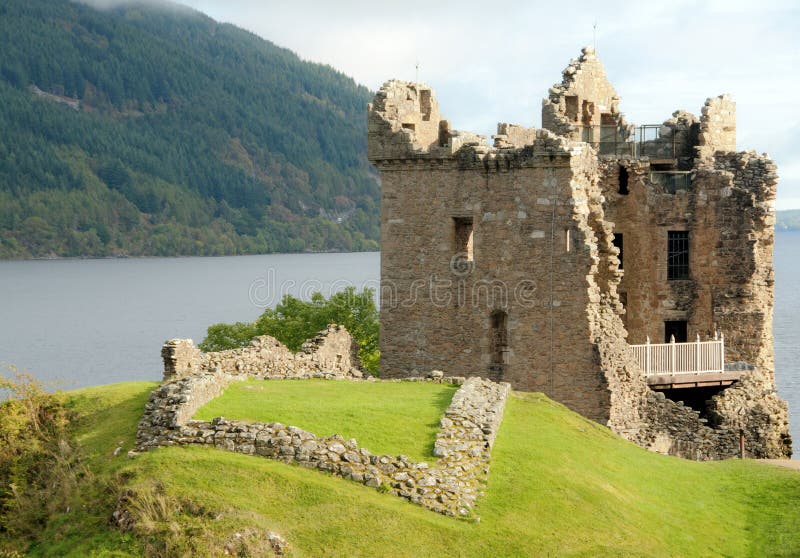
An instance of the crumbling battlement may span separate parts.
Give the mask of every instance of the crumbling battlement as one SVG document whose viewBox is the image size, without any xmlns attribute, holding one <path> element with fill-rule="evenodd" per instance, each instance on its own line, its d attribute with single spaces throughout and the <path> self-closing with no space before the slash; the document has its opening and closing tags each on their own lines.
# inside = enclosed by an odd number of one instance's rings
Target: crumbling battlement
<svg viewBox="0 0 800 558">
<path fill-rule="evenodd" d="M 717 152 L 736 152 L 736 105 L 729 95 L 721 95 L 716 97 L 707 99 L 701 113 L 697 153 L 700 165 L 707 161 L 713 160 Z"/>
<path fill-rule="evenodd" d="M 585 47 L 577 60 L 572 60 L 563 72 L 562 83 L 551 86 L 548 97 L 542 101 L 542 127 L 562 136 L 579 141 L 600 141 L 600 127 L 618 127 L 623 135 L 627 135 L 626 124 L 623 116 L 619 111 L 619 98 L 614 88 L 608 80 L 603 66 L 592 47 Z"/>
<path fill-rule="evenodd" d="M 244 374 L 267 377 L 295 377 L 362 376 L 357 344 L 343 326 L 332 324 L 302 345 L 299 353 L 293 353 L 275 338 L 268 336 L 260 336 L 253 339 L 249 347 L 218 352 L 205 353 L 196 348 L 191 339 L 175 339 L 165 342 L 161 352 L 164 363 L 164 380 L 212 372 L 223 371 L 229 374 Z"/>
<path fill-rule="evenodd" d="M 369 107 L 368 157 L 382 174 L 381 335 L 381 374 L 385 377 L 414 376 L 429 368 L 511 382 L 516 389 L 540 391 L 646 448 L 702 460 L 734 456 L 742 432 L 749 455 L 779 457 L 791 454 L 785 403 L 775 394 L 772 336 L 775 166 L 765 155 L 736 151 L 735 105 L 727 94 L 707 99 L 699 118 L 681 109 L 661 124 L 633 126 L 619 110 L 619 98 L 593 48 L 588 47 L 563 71 L 562 82 L 552 87 L 542 105 L 542 130 L 501 122 L 490 146 L 481 136 L 452 130 L 441 116 L 430 86 L 388 81 Z M 725 360 L 741 366 L 738 383 L 707 383 L 703 389 L 653 391 L 627 345 L 712 338 L 719 332 L 725 333 Z"/>
</svg>

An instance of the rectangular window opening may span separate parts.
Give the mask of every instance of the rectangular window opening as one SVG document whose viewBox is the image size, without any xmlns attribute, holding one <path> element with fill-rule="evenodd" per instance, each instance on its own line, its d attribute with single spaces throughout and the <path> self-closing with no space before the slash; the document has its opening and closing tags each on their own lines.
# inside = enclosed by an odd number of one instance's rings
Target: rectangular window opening
<svg viewBox="0 0 800 558">
<path fill-rule="evenodd" d="M 684 280 L 690 278 L 689 271 L 689 231 L 668 231 L 667 262 L 667 280 Z"/>
<path fill-rule="evenodd" d="M 455 257 L 459 260 L 465 262 L 470 262 L 474 261 L 473 243 L 473 219 L 470 217 L 454 217 L 454 244 L 453 249 Z"/>
<path fill-rule="evenodd" d="M 491 318 L 491 357 L 490 372 L 493 379 L 498 380 L 502 379 L 507 361 L 508 345 L 507 313 L 501 310 L 497 310 L 492 313 Z"/>
<path fill-rule="evenodd" d="M 673 338 L 676 343 L 684 343 L 688 341 L 687 328 L 687 320 L 671 320 L 664 322 L 665 326 L 664 330 L 665 332 L 665 343 L 671 343 Z"/>
<path fill-rule="evenodd" d="M 424 89 L 420 91 L 420 107 L 423 121 L 429 121 L 432 111 L 432 105 L 431 90 Z"/>
<path fill-rule="evenodd" d="M 565 248 L 566 252 L 570 252 L 571 250 L 571 238 L 570 229 L 568 228 L 566 229 L 565 230 Z"/>
<path fill-rule="evenodd" d="M 621 195 L 628 195 L 629 193 L 628 184 L 629 176 L 627 168 L 623 165 L 619 165 L 618 186 L 618 193 Z"/>
<path fill-rule="evenodd" d="M 570 120 L 574 121 L 578 121 L 579 104 L 579 100 L 577 96 L 569 95 L 565 97 L 565 109 L 566 115 Z"/>
<path fill-rule="evenodd" d="M 619 269 L 623 269 L 623 233 L 614 233 L 612 242 L 615 247 L 620 251 L 617 257 L 619 261 Z"/>
</svg>

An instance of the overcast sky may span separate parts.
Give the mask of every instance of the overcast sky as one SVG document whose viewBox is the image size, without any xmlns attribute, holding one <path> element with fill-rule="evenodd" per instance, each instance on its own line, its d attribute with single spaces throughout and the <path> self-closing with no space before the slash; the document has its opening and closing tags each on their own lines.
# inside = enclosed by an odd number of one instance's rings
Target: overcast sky
<svg viewBox="0 0 800 558">
<path fill-rule="evenodd" d="M 697 115 L 707 97 L 730 92 L 738 105 L 738 148 L 770 153 L 779 165 L 778 209 L 800 208 L 800 30 L 800 1 L 729 0 L 649 2 L 591 1 L 550 2 L 514 1 L 495 2 L 412 0 L 399 2 L 233 0 L 180 0 L 220 21 L 231 22 L 298 53 L 304 59 L 329 64 L 374 90 L 389 78 L 414 80 L 419 62 L 419 79 L 434 87 L 442 114 L 457 128 L 491 135 L 500 121 L 539 127 L 541 101 L 570 59 L 578 56 L 583 45 L 594 44 L 621 99 L 621 110 L 635 123 L 660 123 L 676 109 L 685 109 Z"/>
</svg>

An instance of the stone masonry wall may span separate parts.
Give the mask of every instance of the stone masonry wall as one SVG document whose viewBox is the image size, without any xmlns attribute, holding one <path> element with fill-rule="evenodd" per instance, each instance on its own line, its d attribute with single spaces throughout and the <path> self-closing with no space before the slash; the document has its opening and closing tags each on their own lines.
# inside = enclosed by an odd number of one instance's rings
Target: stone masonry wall
<svg viewBox="0 0 800 558">
<path fill-rule="evenodd" d="M 618 126 L 624 139 L 626 124 L 623 116 L 619 111 L 619 98 L 614 88 L 608 80 L 604 66 L 596 55 L 593 47 L 585 47 L 577 60 L 572 60 L 562 74 L 562 82 L 551 87 L 546 98 L 542 101 L 542 127 L 557 134 L 574 140 L 594 142 L 607 141 L 608 137 L 601 138 L 600 126 L 612 128 Z"/>
<path fill-rule="evenodd" d="M 394 81 L 386 83 L 369 109 L 368 156 L 382 174 L 381 324 L 382 376 L 413 376 L 433 368 L 509 381 L 517 389 L 541 391 L 642 445 L 658 451 L 700 459 L 732 457 L 741 429 L 753 455 L 777 457 L 790 454 L 785 403 L 775 394 L 771 323 L 772 315 L 775 167 L 765 156 L 735 151 L 735 106 L 727 95 L 708 100 L 699 121 L 687 111 L 677 111 L 660 128 L 660 139 L 640 144 L 641 154 L 600 156 L 584 142 L 625 141 L 629 133 L 615 92 L 591 47 L 565 69 L 562 82 L 551 89 L 542 109 L 543 126 L 554 133 L 501 123 L 491 148 L 481 137 L 453 130 L 443 121 L 437 141 L 421 142 L 402 131 L 404 122 L 416 122 L 425 112 L 415 95 L 426 86 Z M 709 425 L 697 412 L 650 390 L 626 343 L 660 342 L 670 320 L 687 320 L 689 339 L 726 333 L 727 360 L 748 363 L 741 381 L 713 398 Z M 691 279 L 667 280 L 667 238 L 669 231 L 689 231 Z M 624 237 L 624 271 L 613 243 L 615 233 Z"/>
<path fill-rule="evenodd" d="M 175 378 L 166 382 L 152 394 L 137 434 L 137 450 L 144 451 L 160 446 L 200 444 L 245 454 L 271 458 L 325 471 L 374 488 L 381 488 L 437 512 L 449 515 L 469 515 L 487 477 L 492 446 L 501 422 L 510 386 L 478 378 L 447 378 L 436 372 L 428 381 L 461 383 L 442 419 L 434 447 L 435 463 L 415 462 L 404 456 L 376 455 L 359 446 L 355 439 L 345 440 L 339 435 L 320 437 L 296 427 L 275 423 L 252 423 L 216 418 L 209 422 L 190 419 L 202 405 L 221 394 L 231 382 L 247 379 L 248 375 L 213 372 Z"/>
<path fill-rule="evenodd" d="M 625 323 L 630 343 L 644 343 L 648 337 L 655 343 L 664 342 L 664 321 L 687 320 L 688 339 L 711 338 L 717 331 L 725 334 L 727 362 L 747 362 L 748 368 L 741 380 L 712 399 L 710 412 L 715 429 L 726 432 L 720 455 L 735 450 L 740 430 L 745 432 L 745 445 L 750 455 L 779 457 L 791 454 L 787 406 L 775 393 L 772 335 L 773 289 L 772 251 L 774 242 L 774 201 L 777 182 L 774 164 L 766 157 L 750 152 L 718 152 L 711 163 L 706 162 L 693 170 L 690 188 L 671 192 L 651 179 L 651 162 L 645 159 L 605 157 L 600 162 L 602 190 L 606 200 L 606 215 L 624 240 L 624 274 L 619 289 L 626 303 Z M 690 278 L 685 280 L 667 280 L 667 234 L 671 229 L 690 232 Z M 620 166 L 626 167 L 629 185 L 626 196 L 618 192 Z M 650 417 L 663 417 L 658 412 Z"/>
<path fill-rule="evenodd" d="M 716 152 L 736 152 L 736 105 L 729 95 L 721 95 L 716 97 L 707 99 L 701 113 L 699 143 L 697 151 L 700 161 L 713 161 Z"/>
<path fill-rule="evenodd" d="M 204 353 L 194 346 L 191 339 L 174 339 L 166 342 L 161 351 L 164 362 L 164 379 L 209 372 L 224 371 L 231 374 L 244 374 L 273 377 L 323 377 L 327 375 L 361 377 L 362 373 L 357 353 L 357 344 L 343 326 L 333 324 L 303 345 L 298 353 L 293 353 L 273 337 L 261 336 L 254 338 L 249 347 L 218 352 Z"/>
<path fill-rule="evenodd" d="M 467 376 L 483 376 L 512 383 L 518 389 L 544 392 L 577 411 L 598 420 L 607 420 L 609 395 L 603 376 L 596 371 L 586 312 L 592 302 L 587 277 L 595 263 L 594 241 L 587 223 L 586 182 L 596 164 L 594 157 L 546 131 L 538 130 L 533 145 L 490 148 L 463 146 L 452 156 L 416 154 L 409 160 L 375 159 L 383 176 L 381 326 L 381 376 L 387 378 L 419 375 L 430 369 L 443 369 Z M 464 272 L 452 264 L 458 253 L 454 221 L 471 219 L 474 251 L 471 266 Z M 508 348 L 498 362 L 491 349 L 498 333 L 493 328 L 493 315 L 504 314 Z M 502 133 L 498 141 L 506 144 L 515 137 Z M 370 156 L 383 156 L 379 146 Z M 517 138 L 526 134 L 514 129 Z"/>
</svg>

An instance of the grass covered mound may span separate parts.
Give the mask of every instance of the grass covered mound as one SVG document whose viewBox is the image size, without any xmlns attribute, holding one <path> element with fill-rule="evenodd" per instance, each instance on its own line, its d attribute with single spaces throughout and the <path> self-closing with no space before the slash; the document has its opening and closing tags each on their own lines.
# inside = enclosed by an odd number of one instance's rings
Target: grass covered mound
<svg viewBox="0 0 800 558">
<path fill-rule="evenodd" d="M 648 453 L 539 394 L 512 394 L 494 448 L 486 495 L 477 504 L 478 523 L 439 515 L 395 497 L 337 477 L 280 462 L 203 447 L 173 447 L 157 449 L 131 460 L 124 456 L 133 443 L 136 425 L 153 384 L 135 383 L 81 390 L 72 394 L 74 410 L 83 417 L 77 433 L 97 479 L 108 481 L 107 491 L 86 493 L 86 507 L 66 511 L 51 521 L 29 554 L 33 556 L 142 556 L 224 555 L 223 546 L 233 533 L 256 533 L 272 529 L 289 541 L 291 556 L 615 556 L 800 556 L 800 505 L 800 473 L 749 461 L 699 463 Z M 123 535 L 108 522 L 120 490 L 152 497 L 139 500 L 153 503 L 137 531 Z M 316 413 L 314 390 L 304 390 L 309 419 Z M 406 384 L 392 383 L 386 389 L 404 389 Z"/>
<path fill-rule="evenodd" d="M 457 386 L 424 382 L 360 382 L 317 380 L 250 380 L 230 385 L 224 394 L 202 407 L 193 418 L 209 421 L 216 417 L 253 422 L 277 422 L 302 428 L 320 436 L 339 434 L 346 439 L 355 438 L 360 446 L 378 454 L 405 455 L 418 462 L 433 459 L 432 451 L 441 418 L 452 399 Z"/>
</svg>

